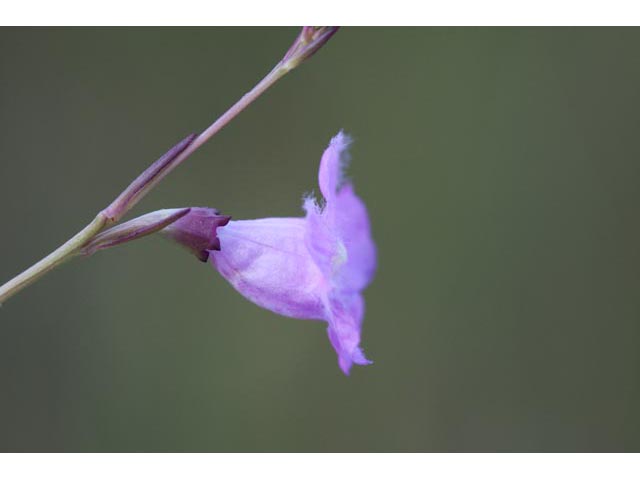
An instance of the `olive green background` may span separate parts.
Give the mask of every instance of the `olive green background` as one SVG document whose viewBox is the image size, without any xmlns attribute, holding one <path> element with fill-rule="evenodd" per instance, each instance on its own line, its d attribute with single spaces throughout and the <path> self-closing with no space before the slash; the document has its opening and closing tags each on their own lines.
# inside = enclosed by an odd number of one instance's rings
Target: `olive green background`
<svg viewBox="0 0 640 480">
<path fill-rule="evenodd" d="M 168 207 L 212 205 L 237 218 L 301 215 L 301 195 L 315 189 L 319 157 L 330 138 L 342 127 L 355 137 L 351 175 L 369 208 L 379 252 L 379 271 L 367 293 L 362 345 L 375 365 L 354 368 L 351 377 L 342 376 L 322 324 L 283 318 L 243 300 L 212 268 L 160 239 L 150 238 L 65 265 L 0 308 L 0 450 L 11 451 L 512 451 L 638 450 L 640 446 L 640 231 L 637 220 L 640 201 L 640 29 L 344 28 L 314 57 L 250 107 L 136 207 L 135 214 Z M 187 133 L 203 129 L 267 72 L 297 35 L 297 28 L 252 28 L 134 29 L 0 29 L 0 204 L 2 209 L 0 278 L 9 279 L 80 229 L 138 173 Z"/>
</svg>

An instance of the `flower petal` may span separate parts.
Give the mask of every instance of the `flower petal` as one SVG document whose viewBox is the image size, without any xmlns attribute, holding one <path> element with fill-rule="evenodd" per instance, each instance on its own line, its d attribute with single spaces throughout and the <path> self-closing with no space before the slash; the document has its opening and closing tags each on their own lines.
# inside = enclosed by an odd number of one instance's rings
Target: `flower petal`
<svg viewBox="0 0 640 480">
<path fill-rule="evenodd" d="M 374 277 L 377 263 L 376 246 L 372 239 L 369 219 L 365 203 L 354 193 L 353 186 L 349 183 L 344 185 L 336 197 L 326 208 L 335 210 L 335 227 L 346 251 L 346 262 L 336 273 L 334 280 L 337 287 L 343 291 L 361 291 L 369 284 Z"/>
<path fill-rule="evenodd" d="M 330 279 L 334 287 L 344 291 L 357 292 L 365 288 L 374 277 L 376 266 L 376 248 L 372 238 L 369 219 L 366 207 L 360 198 L 356 195 L 351 182 L 344 182 L 343 171 L 349 160 L 347 149 L 351 142 L 350 138 L 340 131 L 332 140 L 323 154 L 319 171 L 319 180 L 320 188 L 326 201 L 324 208 L 320 208 L 313 199 L 307 198 L 304 205 L 307 215 L 307 244 L 312 256 L 326 277 Z"/>
<path fill-rule="evenodd" d="M 347 376 L 353 364 L 365 365 L 373 363 L 365 357 L 359 346 L 360 343 L 362 320 L 364 313 L 364 301 L 361 294 L 355 294 L 342 297 L 336 297 L 330 298 L 328 308 L 330 311 L 329 325 L 327 330 L 330 341 L 338 356 L 339 366 Z"/>
<path fill-rule="evenodd" d="M 325 212 L 317 204 L 313 198 L 305 198 L 304 207 L 306 211 L 306 224 L 305 239 L 306 245 L 311 256 L 327 280 L 328 282 L 332 278 L 337 268 L 340 268 L 339 241 L 336 229 L 334 228 Z"/>
<path fill-rule="evenodd" d="M 311 257 L 304 243 L 305 221 L 300 218 L 267 218 L 255 220 L 230 221 L 228 225 L 217 230 L 221 251 L 211 251 L 210 259 L 217 269 L 243 296 L 262 307 L 286 316 L 307 319 L 324 319 L 325 311 L 322 302 L 322 296 L 326 290 L 325 282 L 322 274 Z"/>
<path fill-rule="evenodd" d="M 350 159 L 348 152 L 348 148 L 351 143 L 351 138 L 341 130 L 336 136 L 332 138 L 329 145 L 323 154 L 320 165 L 318 177 L 320 189 L 327 202 L 330 202 L 338 191 L 343 180 L 343 172 Z"/>
</svg>

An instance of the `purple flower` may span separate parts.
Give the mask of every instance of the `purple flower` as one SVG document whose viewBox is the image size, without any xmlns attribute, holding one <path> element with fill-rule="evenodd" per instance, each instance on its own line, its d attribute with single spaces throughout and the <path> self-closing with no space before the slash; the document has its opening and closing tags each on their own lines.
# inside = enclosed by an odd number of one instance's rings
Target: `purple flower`
<svg viewBox="0 0 640 480">
<path fill-rule="evenodd" d="M 353 363 L 364 365 L 371 363 L 359 348 L 364 308 L 362 290 L 372 281 L 376 266 L 376 247 L 371 237 L 368 215 L 365 205 L 355 193 L 352 185 L 343 177 L 343 170 L 348 162 L 349 137 L 342 132 L 332 139 L 321 160 L 319 172 L 319 186 L 325 201 L 322 206 L 309 197 L 304 200 L 305 218 L 268 218 L 252 220 L 230 221 L 226 226 L 218 228 L 217 233 L 221 247 L 220 251 L 211 251 L 210 260 L 222 275 L 244 296 L 256 304 L 279 314 L 295 318 L 325 320 L 328 324 L 328 336 L 337 354 L 340 368 L 348 375 Z"/>
</svg>

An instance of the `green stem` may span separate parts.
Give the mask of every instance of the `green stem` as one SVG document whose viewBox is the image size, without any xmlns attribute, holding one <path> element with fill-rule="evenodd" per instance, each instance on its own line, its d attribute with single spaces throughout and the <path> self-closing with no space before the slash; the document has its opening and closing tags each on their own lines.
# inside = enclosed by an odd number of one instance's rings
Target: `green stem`
<svg viewBox="0 0 640 480">
<path fill-rule="evenodd" d="M 319 49 L 337 31 L 337 27 L 304 27 L 302 31 L 285 56 L 265 77 L 212 124 L 197 137 L 189 136 L 173 148 L 146 170 L 105 209 L 101 211 L 89 225 L 53 252 L 17 276 L 0 287 L 0 305 L 6 300 L 34 282 L 53 269 L 81 252 L 82 247 L 88 244 L 105 226 L 115 223 L 167 175 L 226 125 L 280 79 Z"/>
<path fill-rule="evenodd" d="M 53 269 L 76 255 L 85 244 L 104 228 L 108 221 L 106 217 L 101 213 L 90 223 L 82 230 L 73 237 L 47 256 L 17 276 L 0 287 L 0 305 L 6 300 L 28 286 Z"/>
</svg>

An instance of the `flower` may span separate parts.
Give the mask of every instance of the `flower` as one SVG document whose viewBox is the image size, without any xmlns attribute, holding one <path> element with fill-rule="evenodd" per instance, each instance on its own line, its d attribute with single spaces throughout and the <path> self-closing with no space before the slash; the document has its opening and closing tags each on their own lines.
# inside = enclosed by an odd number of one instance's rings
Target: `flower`
<svg viewBox="0 0 640 480">
<path fill-rule="evenodd" d="M 364 309 L 363 290 L 373 278 L 376 266 L 376 249 L 370 233 L 370 223 L 365 205 L 355 193 L 352 184 L 344 178 L 343 171 L 348 161 L 349 137 L 341 132 L 332 139 L 322 157 L 319 170 L 319 186 L 325 202 L 320 206 L 311 196 L 304 200 L 305 218 L 272 218 L 232 221 L 216 230 L 221 249 L 210 253 L 209 259 L 219 272 L 243 296 L 260 306 L 282 315 L 302 319 L 325 320 L 328 324 L 328 337 L 337 354 L 340 367 L 347 376 L 353 364 L 365 365 L 371 363 L 359 347 Z"/>
</svg>

